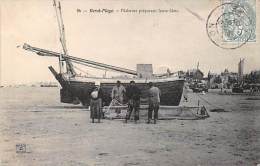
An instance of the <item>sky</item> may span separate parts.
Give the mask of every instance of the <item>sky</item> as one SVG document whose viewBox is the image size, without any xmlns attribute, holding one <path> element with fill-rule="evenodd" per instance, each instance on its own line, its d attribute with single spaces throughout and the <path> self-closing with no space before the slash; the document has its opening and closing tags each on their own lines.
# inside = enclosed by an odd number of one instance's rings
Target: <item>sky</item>
<svg viewBox="0 0 260 166">
<path fill-rule="evenodd" d="M 245 73 L 255 70 L 260 70 L 259 39 L 259 24 L 258 17 L 259 15 L 260 1 L 256 0 L 256 17 L 257 21 L 256 38 L 256 42 L 250 42 L 237 49 L 223 49 L 213 44 L 208 37 L 206 30 L 206 21 L 209 14 L 214 8 L 220 4 L 220 0 L 187 0 L 183 1 L 179 0 L 150 0 L 149 3 L 145 0 L 75 0 L 62 0 L 61 2 L 65 27 L 67 46 L 70 55 L 95 61 L 136 70 L 135 69 L 138 63 L 152 63 L 155 72 L 163 71 L 168 67 L 171 71 L 186 70 L 196 68 L 199 61 L 199 68 L 206 74 L 210 71 L 216 73 L 223 72 L 226 67 L 231 71 L 237 72 L 237 65 L 241 57 L 245 59 Z M 59 40 L 59 32 L 54 8 L 52 0 L 0 0 L 0 30 L 1 34 L 0 53 L 0 68 L 1 84 L 6 85 L 55 80 L 47 67 L 51 65 L 58 70 L 58 59 L 50 57 L 40 57 L 35 54 L 22 49 L 23 43 L 27 43 L 33 46 L 54 51 L 61 52 L 62 50 Z M 172 9 L 177 11 L 170 13 L 125 13 L 121 12 L 105 13 L 96 13 L 82 12 L 89 9 L 111 9 L 115 10 L 128 9 L 145 10 L 158 9 Z M 86 68 L 91 75 L 102 74 L 95 70 Z M 79 13 L 77 9 L 82 10 Z"/>
</svg>

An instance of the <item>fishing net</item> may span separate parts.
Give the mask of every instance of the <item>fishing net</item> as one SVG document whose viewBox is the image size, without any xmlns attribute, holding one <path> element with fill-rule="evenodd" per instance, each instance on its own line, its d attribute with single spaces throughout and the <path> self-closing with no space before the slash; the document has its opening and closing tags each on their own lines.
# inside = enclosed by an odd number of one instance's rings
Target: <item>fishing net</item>
<svg viewBox="0 0 260 166">
<path fill-rule="evenodd" d="M 160 106 L 160 108 L 158 114 L 159 120 L 168 120 L 172 119 L 189 120 L 193 120 L 204 119 L 208 117 L 209 117 L 209 115 L 205 107 L 204 106 L 198 107 L 175 106 Z M 115 100 L 113 102 L 113 99 L 109 106 L 103 108 L 105 118 L 112 119 L 123 119 L 127 116 L 126 115 L 128 109 L 128 106 L 122 104 Z M 148 115 L 148 105 L 141 105 L 140 108 L 139 113 L 140 119 L 147 119 Z M 116 109 L 120 109 L 122 113 L 118 114 L 116 113 Z M 132 115 L 133 117 L 133 112 Z"/>
<path fill-rule="evenodd" d="M 110 105 L 108 106 L 103 107 L 103 110 L 105 118 L 113 119 L 118 118 L 124 118 L 126 115 L 127 110 L 128 106 L 126 105 L 124 105 L 117 100 L 115 99 L 113 99 L 110 103 Z M 116 113 L 116 109 L 117 110 L 119 109 L 121 113 L 117 114 L 119 113 Z"/>
<path fill-rule="evenodd" d="M 209 115 L 205 107 L 204 106 L 200 107 L 191 107 L 179 106 L 181 107 L 166 108 L 168 107 L 160 109 L 159 114 L 159 119 L 172 119 L 189 120 L 194 120 L 203 119 L 209 117 Z"/>
</svg>

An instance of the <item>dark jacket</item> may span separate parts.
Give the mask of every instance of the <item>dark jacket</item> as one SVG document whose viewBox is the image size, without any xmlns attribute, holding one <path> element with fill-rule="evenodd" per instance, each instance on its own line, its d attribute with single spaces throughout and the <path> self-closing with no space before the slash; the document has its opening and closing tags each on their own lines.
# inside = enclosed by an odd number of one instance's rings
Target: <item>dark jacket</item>
<svg viewBox="0 0 260 166">
<path fill-rule="evenodd" d="M 141 92 L 141 90 L 135 85 L 129 85 L 126 89 L 126 96 L 129 101 L 131 99 L 136 100 L 140 100 Z"/>
</svg>

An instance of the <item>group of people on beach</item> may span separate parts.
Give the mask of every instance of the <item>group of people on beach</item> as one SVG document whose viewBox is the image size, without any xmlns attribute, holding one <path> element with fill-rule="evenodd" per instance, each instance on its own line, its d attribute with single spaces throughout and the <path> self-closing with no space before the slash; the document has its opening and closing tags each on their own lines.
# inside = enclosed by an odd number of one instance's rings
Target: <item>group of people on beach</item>
<svg viewBox="0 0 260 166">
<path fill-rule="evenodd" d="M 125 88 L 121 83 L 120 81 L 117 81 L 115 86 L 113 88 L 111 94 L 112 102 L 115 101 L 120 105 L 123 105 L 124 99 L 126 99 L 128 105 L 127 114 L 126 112 L 125 122 L 127 123 L 131 116 L 132 112 L 134 112 L 134 120 L 136 124 L 139 119 L 140 102 L 141 96 L 141 91 L 134 81 L 132 80 L 129 85 Z M 160 100 L 161 92 L 159 88 L 155 86 L 152 82 L 147 83 L 149 87 L 148 94 L 148 119 L 147 123 L 151 123 L 152 117 L 153 112 L 154 114 L 153 121 L 155 125 L 156 124 L 156 120 L 158 120 L 158 113 L 160 104 Z M 104 117 L 104 114 L 102 110 L 102 105 L 103 93 L 102 88 L 98 84 L 93 91 L 91 93 L 90 98 L 91 96 L 90 107 L 90 118 L 92 119 L 92 123 L 94 123 L 94 119 L 98 119 L 98 122 L 100 122 L 100 119 Z M 118 117 L 121 112 L 121 109 L 119 108 L 115 108 L 115 111 Z"/>
</svg>

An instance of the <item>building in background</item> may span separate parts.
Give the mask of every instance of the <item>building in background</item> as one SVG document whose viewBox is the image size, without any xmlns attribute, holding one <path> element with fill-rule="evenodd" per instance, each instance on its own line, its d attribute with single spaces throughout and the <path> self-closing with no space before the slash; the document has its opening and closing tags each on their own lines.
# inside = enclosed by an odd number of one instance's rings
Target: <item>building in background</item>
<svg viewBox="0 0 260 166">
<path fill-rule="evenodd" d="M 241 60 L 241 58 L 238 64 L 238 81 L 241 82 L 243 81 L 244 69 L 244 59 Z"/>
<path fill-rule="evenodd" d="M 199 69 L 190 69 L 192 70 L 188 70 L 186 73 L 186 78 L 187 80 L 200 81 L 202 80 L 204 75 L 202 71 Z"/>
<path fill-rule="evenodd" d="M 208 75 L 208 87 L 211 88 L 219 88 L 221 83 L 223 86 L 223 88 L 232 88 L 233 85 L 238 82 L 238 73 L 233 72 L 229 72 L 227 68 L 224 71 L 219 74 L 209 72 Z"/>
<path fill-rule="evenodd" d="M 220 75 L 221 81 L 223 84 L 224 88 L 228 88 L 228 89 L 232 87 L 233 85 L 234 84 L 238 82 L 238 73 L 233 72 L 229 72 L 228 69 L 225 69 L 224 72 L 223 71 Z"/>
<path fill-rule="evenodd" d="M 248 74 L 244 75 L 244 82 L 250 84 L 260 84 L 260 70 L 254 70 L 256 71 L 252 71 Z"/>
</svg>

